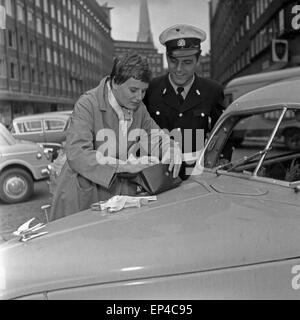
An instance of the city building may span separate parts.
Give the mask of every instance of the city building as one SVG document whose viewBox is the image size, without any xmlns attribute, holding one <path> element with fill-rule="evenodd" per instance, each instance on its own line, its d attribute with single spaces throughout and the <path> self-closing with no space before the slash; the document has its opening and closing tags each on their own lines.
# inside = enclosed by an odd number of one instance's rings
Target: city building
<svg viewBox="0 0 300 320">
<path fill-rule="evenodd" d="M 164 73 L 163 64 L 163 54 L 158 53 L 157 49 L 154 45 L 151 31 L 149 13 L 147 0 L 141 0 L 140 5 L 139 28 L 137 37 L 137 41 L 129 41 L 115 40 L 114 42 L 115 56 L 120 58 L 130 51 L 134 51 L 138 53 L 147 58 L 153 75 L 153 77 L 159 76 Z"/>
<path fill-rule="evenodd" d="M 5 7 L 6 17 L 5 29 L 0 30 L 0 120 L 7 126 L 15 116 L 58 110 L 71 109 L 78 98 L 84 91 L 97 85 L 102 77 L 110 72 L 112 66 L 114 52 L 113 41 L 111 37 L 110 8 L 106 6 L 101 6 L 94 0 L 85 1 L 73 0 L 0 0 L 0 6 Z"/>
<path fill-rule="evenodd" d="M 212 77 L 222 83 L 225 84 L 232 79 L 240 76 L 284 68 L 296 66 L 300 65 L 300 12 L 299 1 L 287 0 L 228 0 L 224 1 L 216 0 L 211 0 L 210 5 L 211 52 L 211 69 Z"/>
<path fill-rule="evenodd" d="M 198 75 L 199 76 L 203 78 L 211 78 L 211 70 L 210 72 L 211 66 L 211 62 L 210 55 L 208 52 L 206 55 L 202 56 L 200 56 L 200 62 L 197 68 L 196 72 Z"/>
</svg>

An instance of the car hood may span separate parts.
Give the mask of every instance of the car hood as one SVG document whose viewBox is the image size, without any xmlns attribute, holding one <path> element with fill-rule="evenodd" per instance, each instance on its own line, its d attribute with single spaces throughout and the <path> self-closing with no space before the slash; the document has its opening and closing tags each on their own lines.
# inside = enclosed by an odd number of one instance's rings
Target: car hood
<svg viewBox="0 0 300 320">
<path fill-rule="evenodd" d="M 0 291 L 0 297 L 11 298 L 30 294 L 83 285 L 106 283 L 128 280 L 220 269 L 283 259 L 300 256 L 300 216 L 299 205 L 282 203 L 264 197 L 264 192 L 253 197 L 248 195 L 250 186 L 240 182 L 238 195 L 216 191 L 211 186 L 221 182 L 217 180 L 199 180 L 195 179 L 184 183 L 178 188 L 157 196 L 159 200 L 141 208 L 129 208 L 113 214 L 88 210 L 50 223 L 45 228 L 48 234 L 25 243 L 14 240 L 9 241 L 0 247 L 0 258 L 5 290 Z"/>
<path fill-rule="evenodd" d="M 4 154 L 8 154 L 14 152 L 34 152 L 43 151 L 43 149 L 36 143 L 30 141 L 20 140 L 15 140 L 16 143 L 6 146 L 0 146 L 1 152 Z"/>
</svg>

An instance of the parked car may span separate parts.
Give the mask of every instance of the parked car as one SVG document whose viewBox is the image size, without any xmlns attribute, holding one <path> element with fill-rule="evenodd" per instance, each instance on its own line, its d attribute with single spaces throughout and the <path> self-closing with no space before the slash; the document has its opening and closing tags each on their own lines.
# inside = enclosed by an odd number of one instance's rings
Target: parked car
<svg viewBox="0 0 300 320">
<path fill-rule="evenodd" d="M 176 188 L 158 195 L 158 200 L 138 208 L 127 208 L 116 213 L 86 210 L 49 223 L 42 230 L 48 233 L 24 243 L 16 236 L 0 246 L 3 278 L 0 293 L 1 299 L 223 299 L 300 299 L 300 150 L 290 150 L 283 141 L 280 130 L 286 113 L 300 111 L 299 81 L 281 83 L 260 89 L 239 99 L 223 113 L 206 144 L 197 166 L 197 173 Z M 247 138 L 242 146 L 235 147 L 231 138 L 241 121 L 279 111 L 279 116 L 263 137 Z M 255 131 L 256 121 L 249 121 Z"/>
<path fill-rule="evenodd" d="M 291 80 L 300 79 L 300 67 L 293 67 L 291 68 L 285 68 L 277 70 L 257 73 L 240 77 L 235 78 L 228 82 L 226 86 L 224 91 L 225 95 L 225 103 L 226 107 L 235 100 L 241 96 L 249 92 L 262 87 L 281 81 L 286 80 Z"/>
<path fill-rule="evenodd" d="M 7 203 L 15 203 L 22 202 L 30 198 L 34 190 L 34 181 L 42 180 L 49 177 L 49 171 L 47 167 L 50 163 L 50 157 L 41 146 L 35 143 L 27 141 L 16 140 L 6 128 L 0 123 L 0 201 Z"/>
<path fill-rule="evenodd" d="M 259 114 L 254 117 L 248 118 L 243 119 L 235 129 L 234 136 L 235 146 L 239 146 L 247 139 L 263 138 L 270 129 L 273 129 L 275 124 L 278 120 L 281 114 L 280 110 L 275 110 L 267 113 L 263 113 Z M 298 121 L 296 116 L 294 110 L 291 109 L 286 112 L 277 134 L 290 150 L 298 150 L 300 141 L 300 121 Z M 269 87 L 271 92 L 272 91 L 272 87 L 267 86 L 263 91 L 265 94 Z M 294 79 L 290 80 L 286 80 L 287 84 L 296 80 Z M 244 99 L 248 99 L 247 94 L 244 95 Z M 251 92 L 249 97 L 254 96 Z"/>
<path fill-rule="evenodd" d="M 51 148 L 53 149 L 54 157 L 55 159 L 58 151 L 61 146 L 62 142 L 66 141 L 66 130 L 68 129 L 69 125 L 71 111 L 65 110 L 67 111 L 50 112 L 38 114 L 24 116 L 15 118 L 12 123 L 11 128 L 11 132 L 14 137 L 20 139 L 41 143 L 46 147 L 50 149 Z"/>
</svg>

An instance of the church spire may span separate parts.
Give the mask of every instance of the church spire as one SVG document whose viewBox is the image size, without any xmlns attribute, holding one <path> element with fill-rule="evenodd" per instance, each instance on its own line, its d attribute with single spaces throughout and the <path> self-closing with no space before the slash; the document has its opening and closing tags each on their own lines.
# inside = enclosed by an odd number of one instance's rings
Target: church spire
<svg viewBox="0 0 300 320">
<path fill-rule="evenodd" d="M 153 45 L 153 40 L 151 31 L 149 13 L 147 0 L 140 0 L 140 15 L 139 20 L 140 18 L 139 25 L 139 30 L 137 38 L 138 43 L 139 42 L 145 42 L 152 43 Z"/>
</svg>

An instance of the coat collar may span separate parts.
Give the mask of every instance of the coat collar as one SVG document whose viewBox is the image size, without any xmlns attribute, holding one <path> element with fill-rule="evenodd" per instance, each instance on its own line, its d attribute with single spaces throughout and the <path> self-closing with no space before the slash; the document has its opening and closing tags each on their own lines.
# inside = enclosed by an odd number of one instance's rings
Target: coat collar
<svg viewBox="0 0 300 320">
<path fill-rule="evenodd" d="M 103 78 L 97 88 L 91 90 L 92 92 L 93 90 L 99 106 L 99 108 L 102 111 L 108 111 L 109 108 L 111 108 L 108 101 L 108 94 L 107 85 L 106 85 L 110 78 L 108 76 L 104 78 Z"/>
<path fill-rule="evenodd" d="M 103 78 L 98 86 L 90 91 L 96 98 L 99 108 L 99 110 L 105 112 L 110 112 L 106 115 L 108 116 L 112 113 L 117 116 L 117 114 L 111 105 L 110 106 L 108 95 L 108 90 L 107 83 L 110 79 L 109 75 L 108 77 Z M 136 126 L 138 121 L 139 117 L 141 117 L 143 113 L 143 109 L 147 109 L 143 103 L 142 104 L 136 111 L 135 110 L 132 117 L 133 117 L 131 124 L 131 126 Z"/>
</svg>

